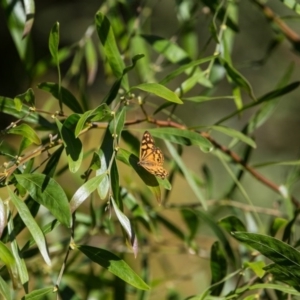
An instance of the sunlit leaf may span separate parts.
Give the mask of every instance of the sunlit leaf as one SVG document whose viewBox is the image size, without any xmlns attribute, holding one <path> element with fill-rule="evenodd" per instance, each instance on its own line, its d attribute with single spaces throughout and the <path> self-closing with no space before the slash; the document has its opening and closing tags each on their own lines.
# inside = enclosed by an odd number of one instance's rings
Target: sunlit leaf
<svg viewBox="0 0 300 300">
<path fill-rule="evenodd" d="M 27 139 L 33 143 L 38 145 L 41 143 L 40 139 L 37 134 L 33 129 L 33 128 L 28 125 L 23 123 L 24 124 L 21 124 L 8 130 L 8 133 L 20 135 Z"/>
<path fill-rule="evenodd" d="M 156 83 L 146 83 L 131 87 L 131 91 L 135 89 L 139 89 L 149 93 L 151 93 L 168 101 L 173 102 L 179 104 L 183 104 L 182 100 L 178 97 L 178 95 L 164 86 Z"/>
<path fill-rule="evenodd" d="M 95 191 L 105 176 L 107 174 L 102 174 L 92 178 L 86 182 L 78 189 L 77 190 L 70 201 L 70 209 L 72 213 L 89 197 L 91 193 Z"/>
<path fill-rule="evenodd" d="M 11 199 L 23 221 L 26 225 L 32 236 L 36 242 L 37 245 L 43 257 L 45 262 L 49 265 L 51 265 L 51 262 L 48 251 L 45 238 L 40 228 L 37 224 L 24 202 L 8 188 L 8 192 Z"/>
<path fill-rule="evenodd" d="M 50 212 L 63 224 L 68 227 L 71 227 L 71 214 L 68 200 L 64 191 L 60 185 L 53 179 L 46 176 L 42 174 L 25 174 L 21 175 L 15 175 L 18 182 L 20 184 L 25 188 L 34 200 L 49 209 Z"/>
</svg>

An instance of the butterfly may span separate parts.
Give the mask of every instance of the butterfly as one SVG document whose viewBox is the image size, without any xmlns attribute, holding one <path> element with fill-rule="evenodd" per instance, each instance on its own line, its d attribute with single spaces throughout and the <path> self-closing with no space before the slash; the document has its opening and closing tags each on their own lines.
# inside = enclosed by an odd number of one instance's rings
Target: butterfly
<svg viewBox="0 0 300 300">
<path fill-rule="evenodd" d="M 142 138 L 141 142 L 140 151 L 140 155 L 138 164 L 148 171 L 150 173 L 163 179 L 168 175 L 168 171 L 163 168 L 164 158 L 164 156 L 162 152 L 159 148 L 155 146 L 154 141 L 151 135 L 148 131 L 145 131 Z"/>
</svg>

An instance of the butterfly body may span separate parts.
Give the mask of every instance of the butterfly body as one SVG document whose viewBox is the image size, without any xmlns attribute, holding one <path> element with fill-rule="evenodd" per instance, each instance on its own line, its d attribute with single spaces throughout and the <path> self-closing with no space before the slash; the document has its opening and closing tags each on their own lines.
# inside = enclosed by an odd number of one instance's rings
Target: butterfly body
<svg viewBox="0 0 300 300">
<path fill-rule="evenodd" d="M 151 135 L 148 131 L 145 131 L 142 138 L 140 149 L 140 156 L 138 164 L 140 165 L 150 173 L 163 179 L 168 175 L 168 171 L 163 168 L 164 158 L 162 151 L 157 147 L 156 147 L 153 139 Z"/>
</svg>

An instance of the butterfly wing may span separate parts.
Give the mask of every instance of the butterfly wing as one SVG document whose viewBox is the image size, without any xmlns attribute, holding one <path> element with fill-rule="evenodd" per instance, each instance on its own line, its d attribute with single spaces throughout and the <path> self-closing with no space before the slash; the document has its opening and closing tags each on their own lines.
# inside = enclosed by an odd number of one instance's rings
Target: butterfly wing
<svg viewBox="0 0 300 300">
<path fill-rule="evenodd" d="M 148 131 L 145 131 L 145 132 L 142 138 L 140 150 L 140 159 L 138 163 L 140 165 L 145 168 L 148 172 L 163 179 L 168 175 L 168 172 L 163 168 L 164 158 L 162 151 L 157 147 L 155 147 L 154 141 L 151 135 Z"/>
</svg>

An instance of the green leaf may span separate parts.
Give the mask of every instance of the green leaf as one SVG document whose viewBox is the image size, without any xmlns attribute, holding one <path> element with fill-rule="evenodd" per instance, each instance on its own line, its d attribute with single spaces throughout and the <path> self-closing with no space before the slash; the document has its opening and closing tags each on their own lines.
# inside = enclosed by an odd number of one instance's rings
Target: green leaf
<svg viewBox="0 0 300 300">
<path fill-rule="evenodd" d="M 2 1 L 1 6 L 6 16 L 7 20 L 6 22 L 18 53 L 23 63 L 25 63 L 27 69 L 31 64 L 32 62 L 29 56 L 33 54 L 31 53 L 29 45 L 29 39 L 22 39 L 23 35 L 25 23 L 24 23 L 26 18 L 25 13 L 22 2 L 18 1 L 14 2 L 8 1 Z M 30 64 L 26 63 L 28 58 L 29 63 Z"/>
<path fill-rule="evenodd" d="M 26 37 L 30 32 L 33 25 L 35 10 L 35 4 L 34 0 L 24 0 L 24 7 L 26 15 L 26 20 L 25 24 L 22 38 Z"/>
<path fill-rule="evenodd" d="M 57 21 L 53 26 L 50 33 L 49 40 L 49 49 L 52 56 L 54 60 L 56 65 L 59 64 L 58 56 L 58 52 L 59 40 L 60 39 L 59 34 L 59 24 Z"/>
<path fill-rule="evenodd" d="M 199 103 L 206 102 L 206 101 L 210 101 L 226 99 L 234 99 L 234 97 L 232 96 L 218 96 L 214 97 L 206 96 L 195 96 L 193 97 L 182 97 L 183 100 L 188 101 Z"/>
<path fill-rule="evenodd" d="M 245 266 L 250 268 L 259 278 L 261 278 L 265 275 L 266 271 L 263 268 L 265 267 L 265 263 L 262 261 L 256 261 L 254 262 L 245 262 L 244 264 Z"/>
<path fill-rule="evenodd" d="M 182 100 L 178 97 L 178 95 L 164 86 L 156 83 L 145 83 L 132 87 L 131 87 L 130 91 L 137 89 L 142 90 L 146 92 L 151 93 L 168 101 L 179 104 L 183 104 Z"/>
<path fill-rule="evenodd" d="M 74 115 L 70 115 L 65 121 L 62 125 L 59 120 L 56 118 L 56 123 L 61 135 L 62 140 L 63 140 L 67 156 L 69 166 L 69 170 L 73 173 L 76 173 L 80 167 L 82 162 L 83 156 L 83 149 L 82 144 L 80 139 L 75 137 L 74 131 L 77 123 L 80 117 L 76 114 L 72 114 Z"/>
<path fill-rule="evenodd" d="M 29 125 L 22 123 L 24 124 L 21 124 L 8 130 L 8 133 L 11 134 L 15 134 L 20 135 L 27 139 L 33 143 L 38 145 L 41 144 L 40 138 L 38 136 L 34 130 Z"/>
<path fill-rule="evenodd" d="M 136 64 L 140 59 L 144 58 L 144 54 L 139 54 L 135 55 L 132 59 L 132 64 L 128 66 L 124 69 L 123 74 L 127 74 L 130 71 L 135 68 Z"/>
<path fill-rule="evenodd" d="M 96 176 L 86 182 L 78 189 L 77 190 L 70 201 L 70 209 L 72 213 L 90 196 L 90 194 L 94 192 L 97 188 L 103 179 L 105 178 L 106 174 L 102 174 L 97 176 Z"/>
<path fill-rule="evenodd" d="M 105 15 L 98 11 L 95 17 L 96 27 L 99 38 L 104 49 L 104 53 L 107 60 L 111 68 L 114 75 L 120 80 L 123 76 L 123 71 L 125 67 L 124 61 L 122 60 L 121 55 L 118 49 L 114 33 L 109 20 Z M 128 81 L 125 76 L 123 79 L 123 84 L 125 89 L 128 90 Z"/>
<path fill-rule="evenodd" d="M 174 147 L 170 142 L 166 141 L 165 142 L 166 144 L 168 149 L 174 160 L 181 170 L 185 179 L 190 186 L 192 190 L 206 211 L 207 207 L 206 201 L 200 189 L 191 173 L 186 166 L 182 159 L 179 155 Z"/>
<path fill-rule="evenodd" d="M 21 175 L 15 175 L 16 178 L 19 184 L 25 188 L 34 200 L 49 209 L 53 216 L 57 218 L 61 224 L 63 224 L 68 227 L 71 227 L 71 214 L 67 197 L 64 191 L 60 185 L 53 179 L 46 176 L 42 174 L 25 174 Z"/>
<path fill-rule="evenodd" d="M 256 143 L 249 137 L 243 134 L 243 133 L 232 128 L 227 127 L 223 126 L 209 126 L 207 127 L 220 132 L 221 132 L 229 136 L 237 139 L 249 145 L 254 148 L 256 148 Z"/>
<path fill-rule="evenodd" d="M 12 300 L 11 296 L 10 295 L 10 288 L 7 283 L 7 281 L 6 283 L 0 275 L 0 295 L 4 296 L 3 297 L 3 299 L 8 300 Z"/>
<path fill-rule="evenodd" d="M 3 201 L 0 196 L 0 239 L 2 236 L 3 232 L 6 225 L 7 219 L 5 206 Z"/>
<path fill-rule="evenodd" d="M 233 231 L 247 231 L 245 226 L 237 217 L 233 216 L 230 216 L 223 218 L 218 222 L 220 226 L 224 228 L 228 233 L 231 233 Z"/>
<path fill-rule="evenodd" d="M 111 196 L 111 201 L 113 205 L 114 210 L 119 221 L 121 225 L 126 232 L 128 236 L 132 247 L 134 252 L 134 256 L 136 257 L 138 252 L 138 248 L 136 235 L 134 230 L 127 216 L 120 210 L 115 201 Z"/>
<path fill-rule="evenodd" d="M 210 261 L 210 267 L 212 276 L 211 281 L 211 294 L 216 296 L 220 295 L 224 286 L 225 282 L 221 281 L 226 277 L 227 269 L 227 263 L 225 255 L 218 241 L 215 241 L 211 248 Z"/>
<path fill-rule="evenodd" d="M 280 88 L 270 92 L 259 98 L 258 98 L 256 102 L 253 102 L 247 105 L 245 105 L 240 109 L 223 118 L 216 123 L 216 124 L 220 124 L 245 110 L 258 105 L 265 102 L 273 100 L 290 92 L 297 88 L 300 84 L 299 80 L 296 82 L 292 83 L 282 88 Z"/>
<path fill-rule="evenodd" d="M 169 40 L 158 36 L 150 35 L 146 35 L 142 34 L 141 37 L 142 37 L 158 52 L 164 55 L 167 59 L 173 63 L 180 63 L 182 64 L 191 62 L 191 60 L 186 52 L 186 51 L 181 48 L 176 44 Z"/>
<path fill-rule="evenodd" d="M 83 245 L 78 245 L 78 249 L 94 262 L 106 269 L 113 274 L 129 284 L 139 289 L 144 290 L 148 290 L 151 288 L 129 267 L 126 262 L 114 254 L 106 250 L 94 247 Z"/>
<path fill-rule="evenodd" d="M 149 129 L 149 131 L 153 136 L 176 143 L 187 145 L 186 141 L 182 140 L 177 137 L 181 137 L 189 140 L 191 144 L 199 146 L 204 150 L 207 152 L 211 151 L 213 148 L 213 146 L 209 140 L 208 140 L 200 134 L 190 130 L 184 129 L 179 129 L 168 127 L 161 127 L 163 128 L 159 128 Z"/>
<path fill-rule="evenodd" d="M 235 293 L 231 293 L 230 298 L 233 299 L 235 298 L 240 299 L 247 299 L 243 297 L 241 298 L 238 296 L 242 296 L 247 290 L 252 291 L 256 290 L 260 291 L 265 289 L 266 290 L 271 290 L 280 291 L 285 294 L 292 295 L 300 296 L 300 293 L 298 292 L 293 288 L 289 287 L 285 285 L 274 284 L 262 283 L 264 284 L 260 284 L 246 285 L 235 290 Z"/>
<path fill-rule="evenodd" d="M 20 216 L 23 221 L 34 239 L 43 257 L 45 262 L 50 266 L 51 265 L 51 261 L 49 256 L 45 238 L 43 233 L 32 216 L 25 203 L 16 195 L 8 188 L 8 193 Z"/>
<path fill-rule="evenodd" d="M 181 209 L 180 212 L 183 219 L 190 232 L 188 238 L 188 242 L 191 243 L 191 242 L 195 237 L 198 232 L 200 221 L 199 219 L 193 211 L 190 210 L 192 209 Z"/>
<path fill-rule="evenodd" d="M 21 111 L 23 103 L 29 103 L 31 107 L 34 107 L 35 103 L 35 98 L 34 91 L 30 87 L 25 93 L 17 95 L 14 99 L 15 104 L 18 111 Z"/>
<path fill-rule="evenodd" d="M 213 216 L 210 214 L 201 210 L 198 210 L 194 213 L 199 217 L 201 221 L 205 222 L 208 226 L 215 234 L 218 238 L 219 240 L 222 244 L 228 258 L 233 262 L 235 262 L 235 258 L 231 245 L 228 240 L 227 236 L 224 233 L 219 224 L 215 221 Z"/>
<path fill-rule="evenodd" d="M 170 221 L 165 218 L 165 217 L 158 214 L 156 214 L 156 219 L 165 226 L 168 230 L 170 232 L 179 238 L 180 240 L 185 241 L 186 238 L 184 232 L 176 225 Z"/>
<path fill-rule="evenodd" d="M 285 4 L 288 8 L 294 11 L 298 14 L 300 14 L 300 6 L 299 2 L 298 2 L 295 0 L 281 0 L 281 2 Z"/>
<path fill-rule="evenodd" d="M 242 232 L 233 232 L 232 235 L 241 242 L 245 243 L 258 251 L 277 264 L 283 267 L 290 268 L 291 274 L 293 270 L 292 268 L 296 268 L 299 269 L 300 265 L 300 252 L 294 248 L 287 244 L 275 238 L 264 235 L 252 233 Z"/>
<path fill-rule="evenodd" d="M 83 113 L 81 106 L 75 96 L 67 89 L 63 87 L 60 87 L 60 93 L 59 92 L 59 85 L 55 83 L 49 82 L 44 82 L 39 84 L 38 83 L 38 88 L 45 91 L 50 93 L 54 97 L 58 100 L 60 99 L 60 94 L 61 92 L 61 99 L 63 103 L 67 106 L 75 113 Z"/>
<path fill-rule="evenodd" d="M 23 285 L 29 281 L 29 277 L 27 268 L 25 262 L 24 258 L 20 255 L 19 247 L 15 238 L 12 239 L 11 245 L 12 253 L 13 253 L 16 264 L 17 274 L 18 272 L 18 278 L 22 285 Z M 11 233 L 13 233 L 13 224 L 10 220 L 8 223 L 9 231 Z M 33 239 L 37 238 L 34 235 Z M 12 280 L 14 280 L 13 277 Z"/>
<path fill-rule="evenodd" d="M 288 223 L 288 220 L 281 218 L 278 217 L 274 219 L 270 227 L 270 234 L 273 236 L 275 236 L 279 230 L 280 230 L 285 227 Z M 245 231 L 243 230 L 235 230 L 238 231 Z"/>
<path fill-rule="evenodd" d="M 250 84 L 242 74 L 240 73 L 232 66 L 227 62 L 224 60 L 222 60 L 220 59 L 229 76 L 237 85 L 245 90 L 254 101 L 256 98 L 253 92 L 252 86 Z"/>
<path fill-rule="evenodd" d="M 125 122 L 126 116 L 126 109 L 124 106 L 122 109 L 117 112 L 112 120 L 109 125 L 109 129 L 114 138 L 115 138 L 118 140 L 120 139 L 122 130 L 123 130 Z"/>
<path fill-rule="evenodd" d="M 98 154 L 97 152 L 100 162 L 100 168 L 96 170 L 96 174 L 97 176 L 102 174 L 106 174 L 105 175 L 99 185 L 97 190 L 100 198 L 102 200 L 106 199 L 107 196 L 109 191 L 110 184 L 108 174 L 108 169 L 104 153 L 103 153 L 102 149 L 99 149 Z"/>
<path fill-rule="evenodd" d="M 190 62 L 178 68 L 174 71 L 172 72 L 163 79 L 160 82 L 161 85 L 164 85 L 169 82 L 173 79 L 177 77 L 182 73 L 191 68 L 199 65 L 212 60 L 219 56 L 216 55 L 215 56 L 211 56 L 201 59 L 193 61 Z"/>
<path fill-rule="evenodd" d="M 110 117 L 111 117 L 111 111 L 109 107 L 108 107 L 106 103 L 102 104 L 96 108 L 92 110 L 87 111 L 83 114 L 80 117 L 76 125 L 75 132 L 75 137 L 78 137 L 81 131 L 84 129 L 88 122 L 96 122 L 100 121 L 105 118 Z"/>
<path fill-rule="evenodd" d="M 46 295 L 51 294 L 49 293 L 54 293 L 54 287 L 45 287 L 47 288 L 38 289 L 33 291 L 28 294 L 25 295 L 24 299 L 27 300 L 34 300 L 45 299 Z M 48 300 L 48 297 L 47 298 Z"/>
<path fill-rule="evenodd" d="M 97 72 L 98 66 L 98 62 L 96 50 L 93 42 L 91 38 L 87 38 L 85 46 L 85 57 L 87 65 L 87 72 L 88 76 L 87 80 L 87 84 L 90 85 L 94 82 Z"/>
<path fill-rule="evenodd" d="M 18 119 L 22 119 L 23 121 L 28 122 L 34 124 L 40 125 L 41 127 L 45 127 L 49 129 L 53 129 L 54 127 L 50 122 L 35 112 L 30 110 L 30 109 L 27 105 L 23 105 L 20 111 L 16 109 L 15 103 L 14 103 L 13 99 L 6 97 L 4 97 L 0 96 L 0 102 L 1 112 L 12 116 Z"/>
<path fill-rule="evenodd" d="M 11 266 L 15 264 L 15 260 L 12 254 L 8 248 L 7 248 L 5 244 L 2 243 L 2 241 L 0 241 L 0 260 L 7 266 Z"/>
</svg>

